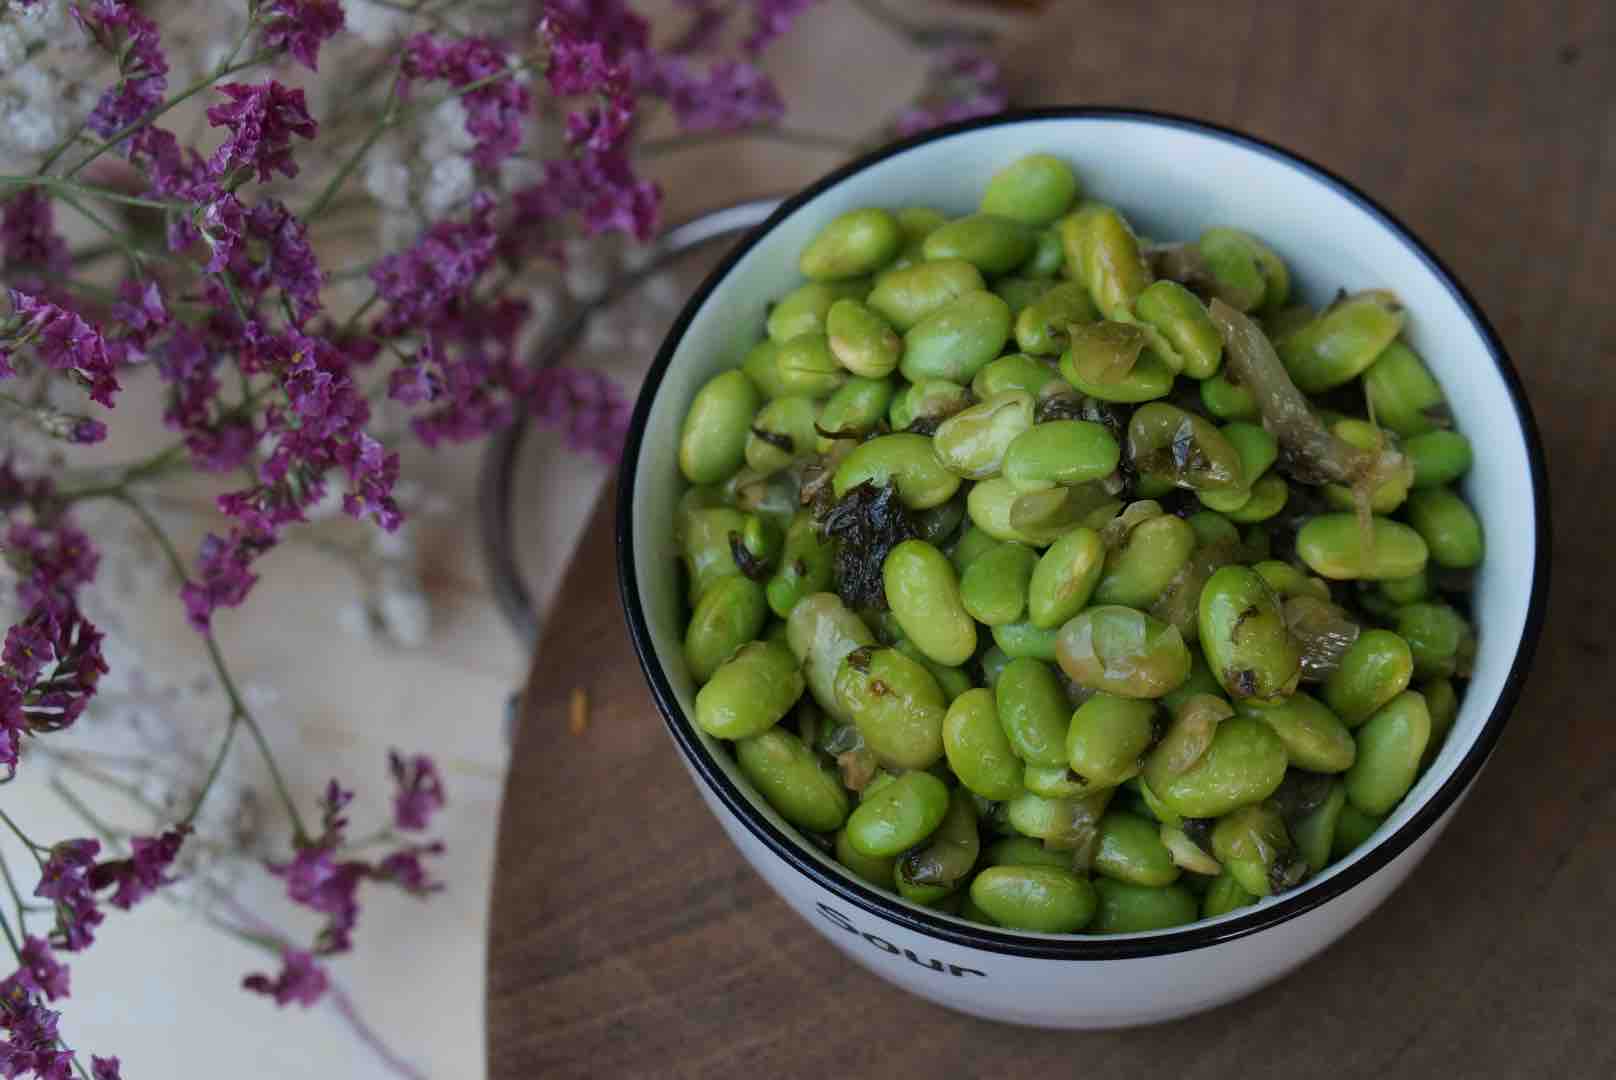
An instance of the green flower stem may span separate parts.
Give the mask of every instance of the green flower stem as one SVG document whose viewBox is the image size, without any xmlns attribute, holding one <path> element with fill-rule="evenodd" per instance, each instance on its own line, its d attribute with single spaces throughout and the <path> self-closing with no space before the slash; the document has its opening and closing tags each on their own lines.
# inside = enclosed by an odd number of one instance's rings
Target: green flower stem
<svg viewBox="0 0 1616 1080">
<path fill-rule="evenodd" d="M 8 864 L 4 859 L 0 859 L 0 874 L 3 878 L 7 889 L 13 901 L 18 923 L 19 929 L 26 933 L 26 916 L 31 912 L 35 913 L 48 912 L 50 908 L 28 904 L 23 898 Z"/>
<path fill-rule="evenodd" d="M 310 838 L 288 786 L 260 726 L 246 705 L 223 657 L 213 633 L 210 629 L 202 634 L 211 663 L 231 706 L 233 723 L 244 723 L 253 738 L 270 773 L 273 784 L 293 824 L 294 842 L 301 847 Z M 123 490 L 115 496 L 139 518 L 156 540 L 182 581 L 189 581 L 185 562 L 155 516 L 141 503 Z M 217 773 L 216 768 L 210 772 L 209 787 Z M 201 797 L 205 797 L 208 788 L 204 788 Z"/>
<path fill-rule="evenodd" d="M 21 947 L 9 923 L 4 914 L 0 912 L 0 929 L 3 929 L 6 940 L 13 954 L 20 962 L 21 956 Z M 25 928 L 19 927 L 21 931 L 25 933 Z"/>
<path fill-rule="evenodd" d="M 359 321 L 380 299 L 380 292 L 373 292 L 345 321 L 335 337 L 340 341 L 345 338 L 357 325 Z"/>
<path fill-rule="evenodd" d="M 177 204 L 169 202 L 132 196 L 110 189 L 49 176 L 0 175 L 0 187 L 13 187 L 18 188 L 37 187 L 56 192 L 69 192 L 133 206 L 163 210 L 173 209 Z"/>
<path fill-rule="evenodd" d="M 51 779 L 50 784 L 51 788 L 69 807 L 78 816 L 95 832 L 103 839 L 117 848 L 121 852 L 125 849 L 122 841 L 128 834 L 126 830 L 118 829 L 102 819 L 58 776 Z"/>
<path fill-rule="evenodd" d="M 34 857 L 37 863 L 43 864 L 39 857 L 39 853 L 50 849 L 36 843 L 28 837 L 4 810 L 0 810 L 0 819 L 27 848 Z"/>
</svg>

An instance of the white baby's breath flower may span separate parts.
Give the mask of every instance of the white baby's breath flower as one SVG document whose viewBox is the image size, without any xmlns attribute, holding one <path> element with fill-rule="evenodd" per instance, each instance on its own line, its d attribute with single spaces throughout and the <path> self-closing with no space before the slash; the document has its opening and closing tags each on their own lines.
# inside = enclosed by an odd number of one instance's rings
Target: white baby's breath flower
<svg viewBox="0 0 1616 1080">
<path fill-rule="evenodd" d="M 408 167 L 398 160 L 383 156 L 373 156 L 364 167 L 364 181 L 366 189 L 384 207 L 394 210 L 403 210 L 409 206 L 411 176 Z"/>
<path fill-rule="evenodd" d="M 475 184 L 475 175 L 470 161 L 462 156 L 456 155 L 440 159 L 432 165 L 423 196 L 423 207 L 431 217 L 436 218 L 443 216 L 470 196 Z"/>
<path fill-rule="evenodd" d="M 379 624 L 394 643 L 405 648 L 417 648 L 425 644 L 430 634 L 430 606 L 425 594 L 410 583 L 400 574 L 390 573 L 385 575 L 375 599 Z"/>
<path fill-rule="evenodd" d="M 410 17 L 406 12 L 366 0 L 352 0 L 344 8 L 345 28 L 354 33 L 368 45 L 385 45 L 400 36 L 408 24 Z"/>
<path fill-rule="evenodd" d="M 0 23 L 0 72 L 11 72 L 22 62 L 26 46 L 20 31 L 11 22 Z"/>
<path fill-rule="evenodd" d="M 461 99 L 450 99 L 441 102 L 426 113 L 422 121 L 422 134 L 421 153 L 429 161 L 435 161 L 445 156 L 461 154 L 475 146 L 475 139 L 466 129 L 466 116 Z"/>
</svg>

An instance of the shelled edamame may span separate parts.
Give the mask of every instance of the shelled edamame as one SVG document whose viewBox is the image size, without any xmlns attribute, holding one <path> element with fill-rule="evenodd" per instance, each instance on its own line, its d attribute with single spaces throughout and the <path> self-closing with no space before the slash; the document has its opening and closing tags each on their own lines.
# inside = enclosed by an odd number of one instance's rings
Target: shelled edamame
<svg viewBox="0 0 1616 1080">
<path fill-rule="evenodd" d="M 1292 889 L 1370 839 L 1437 757 L 1477 651 L 1467 592 L 1485 548 L 1481 522 L 1456 489 L 1473 460 L 1437 383 L 1404 336 L 1412 314 L 1387 290 L 1344 293 L 1318 312 L 1297 301 L 1283 257 L 1250 231 L 1218 226 L 1176 243 L 1141 239 L 1119 209 L 1087 198 L 1072 168 L 1042 152 L 1012 163 L 992 178 L 976 210 L 954 218 L 926 206 L 859 207 L 828 222 L 800 254 L 803 283 L 771 308 L 763 338 L 695 394 L 679 442 L 678 465 L 688 483 L 674 522 L 691 607 L 684 649 L 700 729 L 733 745 L 739 770 L 781 817 L 857 877 L 911 901 L 992 925 L 1048 933 L 1135 932 L 1218 916 Z"/>
</svg>

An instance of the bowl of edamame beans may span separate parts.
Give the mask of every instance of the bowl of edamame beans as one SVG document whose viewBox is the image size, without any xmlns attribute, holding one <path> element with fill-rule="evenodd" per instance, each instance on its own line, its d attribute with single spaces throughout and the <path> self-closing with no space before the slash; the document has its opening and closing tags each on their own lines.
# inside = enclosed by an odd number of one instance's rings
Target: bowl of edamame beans
<svg viewBox="0 0 1616 1080">
<path fill-rule="evenodd" d="M 1054 1027 L 1114 1027 L 1179 1017 L 1239 997 L 1295 968 L 1359 922 L 1407 876 L 1446 825 L 1495 743 L 1529 664 L 1546 594 L 1547 509 L 1541 450 L 1518 380 L 1497 338 L 1458 282 L 1405 227 L 1340 178 L 1252 137 L 1178 117 L 1105 109 L 1056 109 L 961 124 L 874 152 L 791 198 L 718 267 L 676 321 L 639 398 L 620 483 L 620 579 L 632 637 L 658 706 L 700 792 L 743 855 L 803 917 L 852 958 L 906 990 L 983 1017 Z"/>
</svg>

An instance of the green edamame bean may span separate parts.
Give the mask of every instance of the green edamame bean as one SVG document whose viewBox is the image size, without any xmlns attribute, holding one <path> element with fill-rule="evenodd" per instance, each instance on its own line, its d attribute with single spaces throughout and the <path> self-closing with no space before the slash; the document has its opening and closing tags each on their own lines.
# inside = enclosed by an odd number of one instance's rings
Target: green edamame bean
<svg viewBox="0 0 1616 1080">
<path fill-rule="evenodd" d="M 1063 625 L 1058 632 L 1056 652 L 1062 670 L 1081 686 L 1128 698 L 1155 698 L 1170 692 L 1184 682 L 1191 669 L 1190 654 L 1177 628 L 1135 609 L 1104 604 L 1087 609 Z"/>
<path fill-rule="evenodd" d="M 947 706 L 942 690 L 925 666 L 892 648 L 879 649 L 866 646 L 852 651 L 843 659 L 835 678 L 836 695 L 844 710 L 850 715 L 871 751 L 884 763 L 907 769 L 926 769 L 943 757 L 942 726 Z"/>
<path fill-rule="evenodd" d="M 1015 321 L 1027 307 L 1039 299 L 1054 286 L 1048 278 L 1012 276 L 996 279 L 988 290 L 1004 301 L 1010 312 L 1013 326 Z"/>
<path fill-rule="evenodd" d="M 1282 511 L 1289 500 L 1290 489 L 1283 477 L 1271 472 L 1259 478 L 1251 489 L 1249 497 L 1236 509 L 1228 512 L 1229 520 L 1243 524 L 1250 524 L 1268 520 Z"/>
<path fill-rule="evenodd" d="M 1196 247 L 1218 285 L 1219 297 L 1240 311 L 1273 310 L 1280 308 L 1288 298 L 1290 287 L 1288 272 L 1282 260 L 1265 244 L 1249 233 L 1226 227 L 1206 229 Z"/>
<path fill-rule="evenodd" d="M 909 385 L 907 389 L 895 395 L 888 413 L 889 424 L 895 432 L 904 432 L 918 420 L 939 422 L 969 406 L 972 398 L 966 388 L 950 381 L 941 379 L 930 379 Z"/>
<path fill-rule="evenodd" d="M 1037 396 L 1049 384 L 1063 384 L 1058 372 L 1052 364 L 1021 353 L 1013 353 L 992 361 L 981 369 L 973 379 L 970 388 L 977 398 L 984 400 L 1009 391 L 1018 390 Z"/>
<path fill-rule="evenodd" d="M 681 558 L 686 569 L 689 583 L 688 598 L 693 608 L 712 584 L 721 578 L 741 572 L 734 558 L 730 536 L 743 534 L 747 524 L 747 516 L 730 506 L 695 508 L 680 514 Z"/>
<path fill-rule="evenodd" d="M 780 345 L 776 354 L 776 364 L 779 382 L 789 394 L 811 397 L 822 397 L 835 391 L 848 378 L 848 373 L 839 363 L 829 347 L 827 338 L 823 333 L 813 332 L 798 336 Z"/>
<path fill-rule="evenodd" d="M 928 260 L 960 259 L 973 265 L 984 275 L 993 276 L 1007 273 L 1026 262 L 1033 253 L 1036 242 L 1036 233 L 1024 223 L 1008 218 L 986 213 L 978 213 L 950 221 L 930 232 L 922 243 L 923 256 Z"/>
<path fill-rule="evenodd" d="M 823 591 L 831 582 L 833 552 L 831 546 L 822 541 L 808 511 L 798 511 L 786 532 L 780 564 L 764 587 L 770 610 L 783 619 L 789 616 L 800 600 L 809 595 Z"/>
<path fill-rule="evenodd" d="M 1307 394 L 1318 394 L 1346 384 L 1366 371 L 1401 331 L 1406 320 L 1406 311 L 1393 293 L 1373 290 L 1347 296 L 1330 305 L 1313 321 L 1276 343 L 1277 352 L 1297 387 Z"/>
<path fill-rule="evenodd" d="M 1142 758 L 1155 740 L 1157 711 L 1154 702 L 1118 697 L 1105 693 L 1097 693 L 1073 712 L 1065 733 L 1066 762 L 1073 771 L 1098 787 L 1113 787 L 1139 774 Z"/>
<path fill-rule="evenodd" d="M 1378 514 L 1388 514 L 1403 503 L 1413 482 L 1414 474 L 1412 462 L 1405 457 L 1397 465 L 1395 469 L 1388 470 L 1387 478 L 1376 485 L 1370 496 L 1371 509 Z M 1378 428 L 1369 422 L 1352 418 L 1341 418 L 1330 424 L 1332 433 L 1353 446 L 1378 453 L 1386 447 L 1386 435 Z M 1356 501 L 1352 488 L 1339 484 L 1326 484 L 1324 492 L 1327 501 L 1338 510 L 1355 510 Z"/>
<path fill-rule="evenodd" d="M 1389 610 L 1393 610 L 1428 599 L 1433 595 L 1428 572 L 1424 571 L 1406 578 L 1385 580 L 1378 583 L 1373 590 L 1379 601 Z"/>
<path fill-rule="evenodd" d="M 693 485 L 717 484 L 741 467 L 752 419 L 760 404 L 760 395 L 744 372 L 730 369 L 712 378 L 699 390 L 684 420 L 679 443 L 678 458 L 681 472 Z"/>
<path fill-rule="evenodd" d="M 971 796 L 962 788 L 952 792 L 947 813 L 939 826 L 923 844 L 912 849 L 899 858 L 895 868 L 895 881 L 900 895 L 915 902 L 930 904 L 952 891 L 967 877 L 975 865 L 980 851 L 980 835 Z"/>
<path fill-rule="evenodd" d="M 876 379 L 854 376 L 834 392 L 819 409 L 816 421 L 816 450 L 822 455 L 830 453 L 838 441 L 848 440 L 856 442 L 869 435 L 886 415 L 895 391 L 892 381 L 884 378 Z"/>
<path fill-rule="evenodd" d="M 1193 840 L 1180 828 L 1151 821 L 1151 827 L 1157 830 L 1159 840 L 1177 866 L 1192 873 L 1215 877 L 1222 873 L 1222 867 L 1209 853 Z"/>
<path fill-rule="evenodd" d="M 1418 489 L 1440 488 L 1457 480 L 1470 470 L 1473 459 L 1473 453 L 1468 439 L 1455 431 L 1435 430 L 1406 439 L 1402 449 L 1413 469 L 1413 488 Z"/>
<path fill-rule="evenodd" d="M 1240 543 L 1239 531 L 1225 516 L 1214 511 L 1202 510 L 1191 515 L 1186 519 L 1196 534 L 1199 544 L 1203 547 L 1222 545 L 1234 546 Z"/>
<path fill-rule="evenodd" d="M 1217 374 L 1199 383 L 1199 392 L 1204 407 L 1214 416 L 1227 421 L 1256 421 L 1260 416 L 1260 411 L 1254 395 L 1245 387 L 1231 382 L 1225 374 Z"/>
<path fill-rule="evenodd" d="M 1134 301 L 1152 281 L 1152 275 L 1141 253 L 1137 237 L 1120 213 L 1107 205 L 1091 208 L 1084 220 L 1081 242 L 1081 279 L 1087 284 L 1096 306 L 1107 319 L 1125 320 L 1132 317 Z"/>
<path fill-rule="evenodd" d="M 1323 688 L 1324 702 L 1350 727 L 1356 727 L 1404 691 L 1412 678 L 1414 663 L 1410 645 L 1394 632 L 1383 629 L 1370 629 L 1363 632 L 1343 656 L 1337 670 L 1326 679 Z"/>
<path fill-rule="evenodd" d="M 1408 645 L 1413 658 L 1414 674 L 1421 678 L 1442 678 L 1458 673 L 1466 675 L 1475 650 L 1474 633 L 1469 623 L 1452 606 L 1436 603 L 1415 603 L 1398 610 L 1395 629 L 1397 633 Z"/>
<path fill-rule="evenodd" d="M 827 333 L 828 313 L 838 301 L 850 298 L 854 303 L 868 290 L 869 282 L 862 280 L 845 282 L 809 282 L 788 293 L 771 308 L 766 323 L 766 331 L 770 340 L 782 345 L 799 336 L 811 333 Z"/>
<path fill-rule="evenodd" d="M 1099 904 L 1096 887 L 1070 870 L 1047 866 L 1005 866 L 988 867 L 977 875 L 970 888 L 971 900 L 999 926 L 1042 933 L 1072 933 L 1089 925 Z"/>
<path fill-rule="evenodd" d="M 1260 720 L 1269 726 L 1284 744 L 1289 763 L 1297 768 L 1319 773 L 1337 773 L 1346 771 L 1356 759 L 1356 746 L 1352 734 L 1341 720 L 1322 703 L 1305 693 L 1296 692 L 1277 704 L 1262 704 L 1242 701 L 1238 706 L 1240 715 Z"/>
<path fill-rule="evenodd" d="M 962 532 L 949 554 L 956 571 L 963 575 L 965 571 L 976 558 L 997 548 L 1001 542 L 988 534 L 972 523 Z"/>
<path fill-rule="evenodd" d="M 829 309 L 825 319 L 825 330 L 829 349 L 838 362 L 853 374 L 869 378 L 883 378 L 897 369 L 903 348 L 902 339 L 889 322 L 857 299 L 843 298 L 836 301 Z"/>
<path fill-rule="evenodd" d="M 855 649 L 873 645 L 876 639 L 868 626 L 833 593 L 824 592 L 807 596 L 794 605 L 787 619 L 789 647 L 800 664 L 809 691 L 817 704 L 834 719 L 851 722 L 852 716 L 841 703 L 836 691 L 835 681 L 843 659 Z"/>
<path fill-rule="evenodd" d="M 1276 595 L 1283 599 L 1303 596 L 1325 601 L 1330 599 L 1329 587 L 1320 579 L 1310 576 L 1288 563 L 1271 560 L 1255 563 L 1252 568 Z"/>
<path fill-rule="evenodd" d="M 1342 811 L 1346 804 L 1345 785 L 1338 780 L 1331 782 L 1327 796 L 1319 805 L 1290 825 L 1290 833 L 1298 853 L 1306 862 L 1311 873 L 1321 872 L 1329 863 L 1333 844 Z"/>
<path fill-rule="evenodd" d="M 736 742 L 735 749 L 738 766 L 745 777 L 785 820 L 801 829 L 822 833 L 838 830 L 849 815 L 849 801 L 845 790 L 836 776 L 822 765 L 812 751 L 795 735 L 777 728 Z"/>
<path fill-rule="evenodd" d="M 927 657 L 940 664 L 954 667 L 963 663 L 975 654 L 977 638 L 975 623 L 961 603 L 958 577 L 949 561 L 936 547 L 921 540 L 906 540 L 892 548 L 883 565 L 883 581 L 889 605 L 904 633 Z"/>
<path fill-rule="evenodd" d="M 1092 884 L 1098 899 L 1097 911 L 1086 929 L 1094 933 L 1134 933 L 1165 929 L 1194 921 L 1197 916 L 1198 906 L 1195 896 L 1181 884 L 1162 886 L 1144 886 L 1102 877 Z"/>
<path fill-rule="evenodd" d="M 1403 343 L 1394 341 L 1383 350 L 1379 357 L 1362 377 L 1366 396 L 1379 424 L 1406 438 L 1449 426 L 1451 418 L 1443 392 L 1418 355 Z"/>
<path fill-rule="evenodd" d="M 802 251 L 798 263 L 799 271 L 812 281 L 834 281 L 857 277 L 877 270 L 896 257 L 903 243 L 903 234 L 894 216 L 888 210 L 877 208 L 861 208 L 841 214 L 824 226 Z"/>
<path fill-rule="evenodd" d="M 1332 861 L 1338 861 L 1368 841 L 1384 821 L 1386 815 L 1370 815 L 1357 808 L 1349 801 L 1341 809 L 1331 847 Z"/>
<path fill-rule="evenodd" d="M 949 811 L 950 799 L 948 788 L 941 780 L 927 772 L 911 771 L 902 774 L 854 808 L 847 820 L 846 831 L 849 844 L 854 850 L 867 857 L 897 856 L 919 843 L 936 830 Z"/>
<path fill-rule="evenodd" d="M 1407 515 L 1410 523 L 1428 548 L 1431 561 L 1442 567 L 1452 569 L 1469 569 L 1479 564 L 1483 556 L 1484 545 L 1482 529 L 1478 518 L 1468 505 L 1449 488 L 1432 488 L 1411 493 L 1407 502 Z"/>
<path fill-rule="evenodd" d="M 895 217 L 906 241 L 920 240 L 936 228 L 945 223 L 948 218 L 942 212 L 930 207 L 915 206 L 902 208 L 896 211 Z"/>
<path fill-rule="evenodd" d="M 974 526 L 988 536 L 1001 541 L 1014 541 L 1039 547 L 1046 546 L 1049 541 L 1038 539 L 1014 527 L 1011 523 L 1011 514 L 1016 500 L 1020 494 L 1008 479 L 1001 476 L 973 484 L 967 495 L 967 512 Z"/>
<path fill-rule="evenodd" d="M 1014 835 L 1002 838 L 983 849 L 980 861 L 981 868 L 997 866 L 1046 866 L 1064 869 L 1072 869 L 1072 852 L 1047 848 L 1039 841 L 1027 836 Z"/>
<path fill-rule="evenodd" d="M 1090 786 L 1084 778 L 1072 772 L 1067 766 L 1049 767 L 1030 765 L 1024 767 L 1022 781 L 1026 790 L 1047 798 L 1066 798 L 1084 795 L 1090 791 Z"/>
<path fill-rule="evenodd" d="M 1035 280 L 1043 280 L 1047 283 L 1059 275 L 1064 263 L 1064 248 L 1057 232 L 1049 228 L 1036 230 L 1034 251 L 1027 261 L 1019 268 L 1019 272 Z"/>
<path fill-rule="evenodd" d="M 1015 622 L 1021 619 L 1027 609 L 1029 584 L 1039 559 L 1036 553 L 1025 545 L 1003 542 L 975 559 L 960 578 L 960 593 L 963 606 L 973 619 L 990 627 Z"/>
<path fill-rule="evenodd" d="M 742 646 L 756 638 L 762 630 L 768 613 L 762 585 L 739 574 L 720 579 L 704 592 L 686 629 L 684 654 L 693 679 L 699 684 L 706 682 L 721 664 Z"/>
<path fill-rule="evenodd" d="M 1049 225 L 1061 217 L 1078 197 L 1080 189 L 1078 178 L 1066 162 L 1050 154 L 1034 153 L 1018 159 L 994 174 L 984 189 L 979 208 L 983 212 L 1034 226 Z"/>
<path fill-rule="evenodd" d="M 1023 762 L 1047 768 L 1064 767 L 1066 763 L 1064 743 L 1070 706 L 1056 676 L 1046 662 L 1032 657 L 1015 657 L 1002 669 L 995 685 L 995 698 L 1000 723 L 1014 752 Z"/>
<path fill-rule="evenodd" d="M 1459 708 L 1459 699 L 1451 681 L 1446 678 L 1435 678 L 1422 681 L 1416 688 L 1425 698 L 1430 719 L 1430 735 L 1421 762 L 1421 770 L 1425 769 L 1434 761 L 1456 721 Z"/>
<path fill-rule="evenodd" d="M 896 856 L 867 856 L 858 851 L 851 843 L 845 827 L 836 833 L 834 851 L 837 861 L 856 876 L 870 884 L 883 889 L 891 888 L 895 878 Z"/>
<path fill-rule="evenodd" d="M 1375 713 L 1357 732 L 1358 759 L 1344 777 L 1347 796 L 1352 805 L 1367 814 L 1382 815 L 1389 813 L 1413 785 L 1431 732 L 1430 716 L 1423 696 L 1416 691 L 1405 691 Z"/>
<path fill-rule="evenodd" d="M 950 703 L 963 693 L 972 688 L 973 682 L 970 675 L 960 667 L 939 664 L 926 655 L 907 637 L 899 637 L 892 643 L 892 647 L 922 664 L 934 678 L 943 692 L 945 701 Z"/>
<path fill-rule="evenodd" d="M 1146 609 L 1159 597 L 1188 561 L 1196 546 L 1195 530 L 1183 519 L 1165 514 L 1144 520 L 1130 531 L 1124 544 L 1110 551 L 1092 597 L 1100 604 L 1117 604 Z"/>
<path fill-rule="evenodd" d="M 1288 760 L 1285 745 L 1267 725 L 1248 717 L 1236 716 L 1220 721 L 1209 749 L 1191 768 L 1171 776 L 1165 756 L 1153 753 L 1145 761 L 1143 779 L 1160 802 L 1175 813 L 1187 817 L 1218 817 L 1242 806 L 1258 803 L 1272 795 L 1284 778 Z"/>
<path fill-rule="evenodd" d="M 1140 320 L 1160 333 L 1181 359 L 1183 373 L 1194 380 L 1206 379 L 1217 373 L 1222 361 L 1222 338 L 1201 301 L 1177 281 L 1159 280 L 1144 289 L 1135 301 L 1135 313 Z"/>
<path fill-rule="evenodd" d="M 1192 650 L 1192 666 L 1188 677 L 1176 688 L 1161 698 L 1162 705 L 1175 714 L 1184 703 L 1194 696 L 1202 694 L 1223 698 L 1223 690 L 1207 663 L 1201 650 Z"/>
<path fill-rule="evenodd" d="M 1093 323 L 1098 317 L 1098 312 L 1088 294 L 1086 286 L 1077 282 L 1066 282 L 1049 288 L 1019 311 L 1015 323 L 1015 337 L 1018 347 L 1025 353 L 1034 355 L 1057 356 L 1068 348 L 1071 342 L 1069 331 L 1071 325 Z"/>
<path fill-rule="evenodd" d="M 1106 549 L 1098 533 L 1088 528 L 1078 528 L 1066 534 L 1052 544 L 1033 568 L 1028 585 L 1028 614 L 1033 627 L 1054 631 L 1086 607 L 1106 567 Z"/>
<path fill-rule="evenodd" d="M 1101 819 L 1099 830 L 1099 843 L 1094 859 L 1094 870 L 1113 879 L 1143 886 L 1164 886 L 1176 881 L 1180 875 L 1180 868 L 1161 838 L 1161 829 L 1158 824 L 1125 811 L 1111 810 Z"/>
<path fill-rule="evenodd" d="M 742 369 L 765 400 L 787 395 L 791 392 L 781 380 L 778 364 L 779 346 L 771 340 L 766 339 L 751 347 L 743 360 Z"/>
<path fill-rule="evenodd" d="M 1200 916 L 1204 919 L 1211 919 L 1255 903 L 1257 898 L 1245 890 L 1232 875 L 1225 870 L 1212 883 L 1202 900 Z"/>
<path fill-rule="evenodd" d="M 966 789 L 984 798 L 998 801 L 1016 797 L 1023 789 L 1022 766 L 1000 722 L 994 692 L 986 688 L 973 688 L 958 696 L 950 706 L 945 716 L 942 733 L 945 753 L 950 768 Z"/>
<path fill-rule="evenodd" d="M 1121 508 L 1120 500 L 1109 494 L 1102 483 L 1093 482 L 1072 486 L 1061 486 L 1029 492 L 1017 492 L 1009 505 L 1009 529 L 1014 536 L 1024 537 L 1037 546 L 1046 546 L 1078 527 L 1101 528 L 1112 520 Z"/>
<path fill-rule="evenodd" d="M 1010 311 L 1004 301 L 992 293 L 980 289 L 954 298 L 926 316 L 905 332 L 900 371 L 911 382 L 940 378 L 962 384 L 969 383 L 981 368 L 999 355 L 1009 337 L 1011 325 Z"/>
<path fill-rule="evenodd" d="M 983 681 L 989 689 L 995 689 L 999 675 L 1012 658 L 996 644 L 983 653 L 980 661 L 983 673 Z"/>
<path fill-rule="evenodd" d="M 1205 419 L 1166 403 L 1153 402 L 1137 409 L 1128 423 L 1128 455 L 1138 472 L 1170 478 L 1175 485 L 1204 493 L 1212 491 L 1241 491 L 1249 487 L 1240 450 L 1222 431 Z"/>
<path fill-rule="evenodd" d="M 1059 629 L 1045 629 L 1036 627 L 1029 622 L 1015 622 L 992 627 L 992 635 L 998 648 L 1012 659 L 1029 658 L 1047 662 L 1055 661 Z"/>
<path fill-rule="evenodd" d="M 1203 587 L 1199 601 L 1198 620 L 1200 642 L 1210 667 L 1227 694 L 1234 700 L 1275 701 L 1293 692 L 1300 678 L 1301 647 L 1287 629 L 1277 597 L 1258 573 L 1248 567 L 1229 565 L 1216 570 Z"/>
<path fill-rule="evenodd" d="M 1424 569 L 1428 555 L 1427 542 L 1420 533 L 1406 525 L 1378 516 L 1371 520 L 1372 547 L 1367 551 L 1356 515 L 1349 513 L 1330 513 L 1312 518 L 1297 532 L 1296 545 L 1298 555 L 1315 573 L 1332 580 L 1379 580 L 1408 577 Z"/>
<path fill-rule="evenodd" d="M 1120 461 L 1121 449 L 1115 437 L 1101 424 L 1072 419 L 1047 421 L 1030 427 L 1008 444 L 1003 463 L 1004 473 L 1018 491 L 1030 492 L 1060 485 L 1072 486 L 1103 479 L 1114 473 Z"/>
<path fill-rule="evenodd" d="M 1247 486 L 1254 485 L 1259 478 L 1266 474 L 1278 458 L 1278 441 L 1272 434 L 1258 424 L 1242 421 L 1231 421 L 1219 428 L 1220 433 L 1236 450 L 1241 462 L 1242 474 Z"/>
<path fill-rule="evenodd" d="M 1224 867 L 1247 892 L 1257 897 L 1272 895 L 1297 883 L 1306 870 L 1306 863 L 1294 853 L 1292 842 L 1283 820 L 1277 811 L 1268 806 L 1251 805 L 1237 809 L 1220 819 L 1213 829 L 1211 837 L 1213 852 Z"/>
<path fill-rule="evenodd" d="M 1034 430 L 1034 397 L 1025 391 L 1011 390 L 960 411 L 943 422 L 934 434 L 933 447 L 938 461 L 951 471 L 967 479 L 986 479 L 999 474 L 1003 466 L 1008 448 L 1021 434 Z"/>
<path fill-rule="evenodd" d="M 960 484 L 960 478 L 947 470 L 935 459 L 930 438 L 919 434 L 897 433 L 875 438 L 860 444 L 839 464 L 833 479 L 834 491 L 838 498 L 860 483 L 871 482 L 879 486 L 895 483 L 900 501 L 911 509 L 924 509 L 942 504 L 954 495 Z"/>
<path fill-rule="evenodd" d="M 1170 393 L 1173 385 L 1174 371 L 1154 352 L 1143 352 L 1124 377 L 1110 381 L 1087 378 L 1077 368 L 1073 350 L 1069 349 L 1061 356 L 1060 371 L 1064 378 L 1079 391 L 1103 401 L 1129 404 L 1153 401 Z"/>
<path fill-rule="evenodd" d="M 984 279 L 976 267 L 961 259 L 945 259 L 888 271 L 879 277 L 865 300 L 866 305 L 883 317 L 900 333 L 906 332 L 926 317 L 960 296 L 985 289 Z"/>
<path fill-rule="evenodd" d="M 782 719 L 801 696 L 805 685 L 795 657 L 789 649 L 773 642 L 753 642 L 744 646 L 717 668 L 709 681 L 698 690 L 695 701 L 697 727 L 716 738 L 739 739 L 762 733 Z"/>
<path fill-rule="evenodd" d="M 815 425 L 819 411 L 819 404 L 808 396 L 792 395 L 774 399 L 765 404 L 752 421 L 745 445 L 746 465 L 756 472 L 767 475 L 789 467 L 795 462 L 811 458 L 816 451 L 819 437 Z"/>
</svg>

